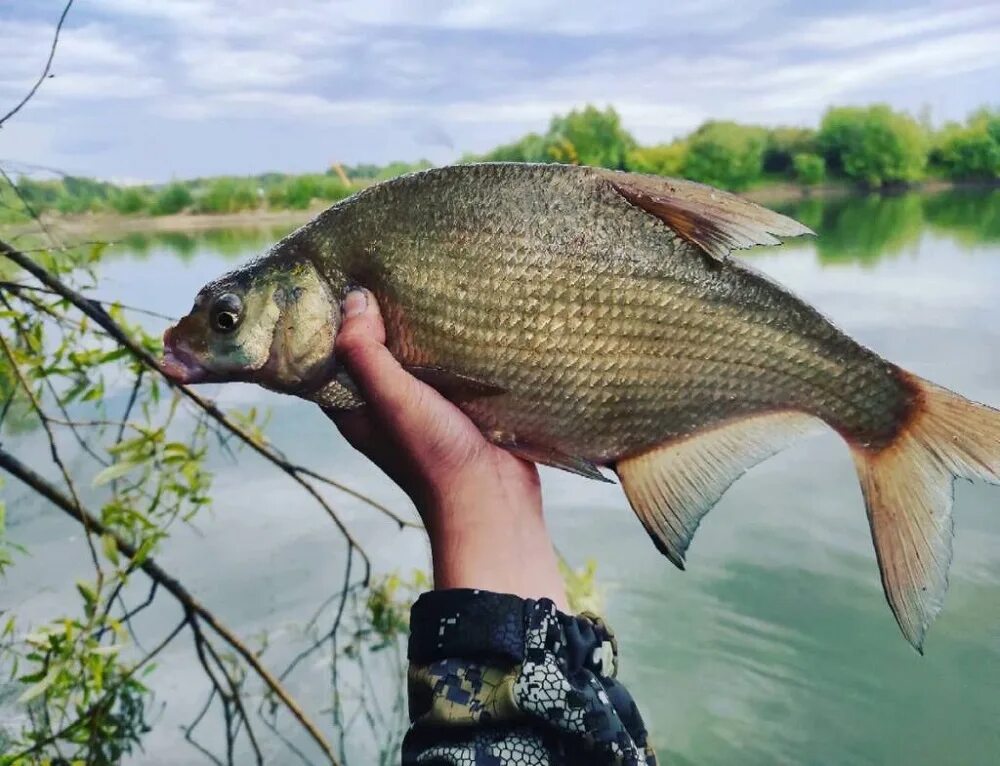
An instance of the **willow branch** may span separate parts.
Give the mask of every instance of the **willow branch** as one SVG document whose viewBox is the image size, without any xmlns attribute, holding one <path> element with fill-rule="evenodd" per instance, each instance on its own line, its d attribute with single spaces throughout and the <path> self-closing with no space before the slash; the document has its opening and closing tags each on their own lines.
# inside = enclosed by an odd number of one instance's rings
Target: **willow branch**
<svg viewBox="0 0 1000 766">
<path fill-rule="evenodd" d="M 9 119 L 22 109 L 31 99 L 48 76 L 53 62 L 61 31 L 74 0 L 68 0 L 57 23 L 50 49 L 45 65 L 40 75 L 34 84 L 22 100 L 18 103 L 2 117 L 0 117 L 0 128 Z"/>
<path fill-rule="evenodd" d="M 140 569 L 174 597 L 186 611 L 205 623 L 247 663 L 275 696 L 279 698 L 296 720 L 300 723 L 333 766 L 339 766 L 339 762 L 327 740 L 279 681 L 260 661 L 257 655 L 244 644 L 241 639 L 193 596 L 179 581 L 166 571 L 153 558 L 146 558 L 138 565 Z M 31 468 L 0 446 L 0 466 L 76 520 L 100 535 L 110 536 L 120 552 L 130 559 L 136 559 L 137 549 L 120 535 L 106 528 L 99 519 Z"/>
</svg>

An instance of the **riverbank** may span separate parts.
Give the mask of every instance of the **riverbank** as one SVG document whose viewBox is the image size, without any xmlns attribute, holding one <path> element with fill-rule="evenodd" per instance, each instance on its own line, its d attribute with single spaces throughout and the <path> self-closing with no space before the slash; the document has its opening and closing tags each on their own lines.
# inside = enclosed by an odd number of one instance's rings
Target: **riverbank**
<svg viewBox="0 0 1000 766">
<path fill-rule="evenodd" d="M 113 237 L 120 234 L 139 233 L 207 231 L 217 229 L 294 227 L 308 221 L 331 204 L 320 201 L 305 209 L 262 209 L 223 214 L 192 213 L 188 212 L 161 216 L 138 215 L 132 216 L 105 213 L 69 215 L 46 213 L 41 216 L 42 223 L 49 229 L 66 237 L 95 236 Z M 845 182 L 834 182 L 811 186 L 788 182 L 767 183 L 742 192 L 740 196 L 763 205 L 779 205 L 807 199 L 830 199 L 866 192 L 855 185 Z M 904 187 L 870 192 L 874 194 L 895 194 L 905 191 L 934 193 L 963 188 L 998 188 L 999 182 L 958 182 L 934 179 Z M 13 237 L 38 232 L 38 225 L 32 222 L 25 222 L 0 226 L 0 237 Z"/>
</svg>

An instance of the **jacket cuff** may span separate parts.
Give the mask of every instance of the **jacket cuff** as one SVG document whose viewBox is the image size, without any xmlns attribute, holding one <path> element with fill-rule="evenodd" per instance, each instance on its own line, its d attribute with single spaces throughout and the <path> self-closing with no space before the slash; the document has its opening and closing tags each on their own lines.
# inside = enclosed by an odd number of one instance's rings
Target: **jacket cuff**
<svg viewBox="0 0 1000 766">
<path fill-rule="evenodd" d="M 522 664 L 530 651 L 539 651 L 538 647 L 530 650 L 525 646 L 528 629 L 537 625 L 542 614 L 554 617 L 554 630 L 548 630 L 541 651 L 558 653 L 569 671 L 584 669 L 605 676 L 614 676 L 617 664 L 616 642 L 609 628 L 598 618 L 586 615 L 575 616 L 558 611 L 551 600 L 523 599 L 514 595 L 475 589 L 452 589 L 423 593 L 411 608 L 408 658 L 413 664 L 424 665 L 440 660 L 458 658 L 506 666 Z"/>
</svg>

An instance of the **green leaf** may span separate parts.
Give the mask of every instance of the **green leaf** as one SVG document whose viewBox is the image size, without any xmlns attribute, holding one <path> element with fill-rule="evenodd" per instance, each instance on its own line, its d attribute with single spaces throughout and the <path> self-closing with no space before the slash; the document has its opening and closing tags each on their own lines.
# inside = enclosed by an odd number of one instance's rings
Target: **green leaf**
<svg viewBox="0 0 1000 766">
<path fill-rule="evenodd" d="M 92 585 L 84 581 L 77 581 L 76 584 L 77 589 L 88 605 L 93 605 L 97 600 L 97 594 Z"/>
<path fill-rule="evenodd" d="M 104 485 L 124 476 L 137 467 L 140 463 L 132 461 L 122 461 L 113 464 L 105 468 L 96 474 L 93 480 L 92 485 L 96 487 Z"/>
<path fill-rule="evenodd" d="M 24 704 L 41 695 L 50 687 L 57 677 L 59 670 L 58 668 L 52 668 L 42 679 L 27 689 L 17 700 L 19 704 Z"/>
<path fill-rule="evenodd" d="M 113 565 L 118 566 L 120 559 L 119 552 L 116 540 L 112 535 L 105 533 L 102 537 L 102 544 L 104 553 L 107 558 Z"/>
</svg>

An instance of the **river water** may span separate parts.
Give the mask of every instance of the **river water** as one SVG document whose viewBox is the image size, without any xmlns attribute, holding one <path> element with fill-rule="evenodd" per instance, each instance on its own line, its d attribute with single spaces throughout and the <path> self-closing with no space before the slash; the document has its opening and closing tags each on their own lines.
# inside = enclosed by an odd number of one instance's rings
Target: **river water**
<svg viewBox="0 0 1000 766">
<path fill-rule="evenodd" d="M 636 696 L 664 762 L 678 764 L 1000 764 L 1000 488 L 963 483 L 956 489 L 956 536 L 949 597 L 919 657 L 902 638 L 883 599 L 858 484 L 846 446 L 832 432 L 803 442 L 746 474 L 705 519 L 689 553 L 687 572 L 679 572 L 655 551 L 617 488 L 547 469 L 542 470 L 548 516 L 558 548 L 576 565 L 594 558 L 609 620 L 619 635 L 623 678 Z M 806 298 L 864 344 L 911 371 L 980 401 L 1000 406 L 1000 191 L 801 202 L 786 210 L 817 230 L 818 237 L 748 254 L 754 265 Z M 302 623 L 341 580 L 344 549 L 328 518 L 284 480 L 241 453 L 236 460 L 215 456 L 214 512 L 172 536 L 159 559 L 244 636 L 269 635 L 270 656 L 293 644 Z M 132 235 L 109 250 L 101 269 L 100 294 L 171 315 L 182 314 L 201 284 L 266 246 L 280 231 L 225 231 L 162 235 Z M 12 489 L 9 535 L 31 551 L 10 572 L 2 600 L 26 620 L 48 617 L 69 600 L 75 572 L 87 573 L 86 557 L 76 527 Z M 221 405 L 270 408 L 269 437 L 293 458 L 339 478 L 410 515 L 405 497 L 348 448 L 312 406 L 243 384 L 205 388 Z M 135 763 L 198 763 L 199 757 L 178 732 L 204 698 L 205 685 L 186 645 L 167 652 L 149 681 L 157 694 L 156 723 Z M 426 567 L 426 549 L 419 532 L 401 531 L 355 501 L 338 497 L 337 504 L 382 571 Z M 313 709 L 322 709 L 328 678 L 317 659 L 312 671 L 293 678 L 292 689 Z M 43 457 L 37 435 L 9 436 L 8 447 Z M 144 618 L 150 625 L 170 623 L 165 615 Z"/>
</svg>

